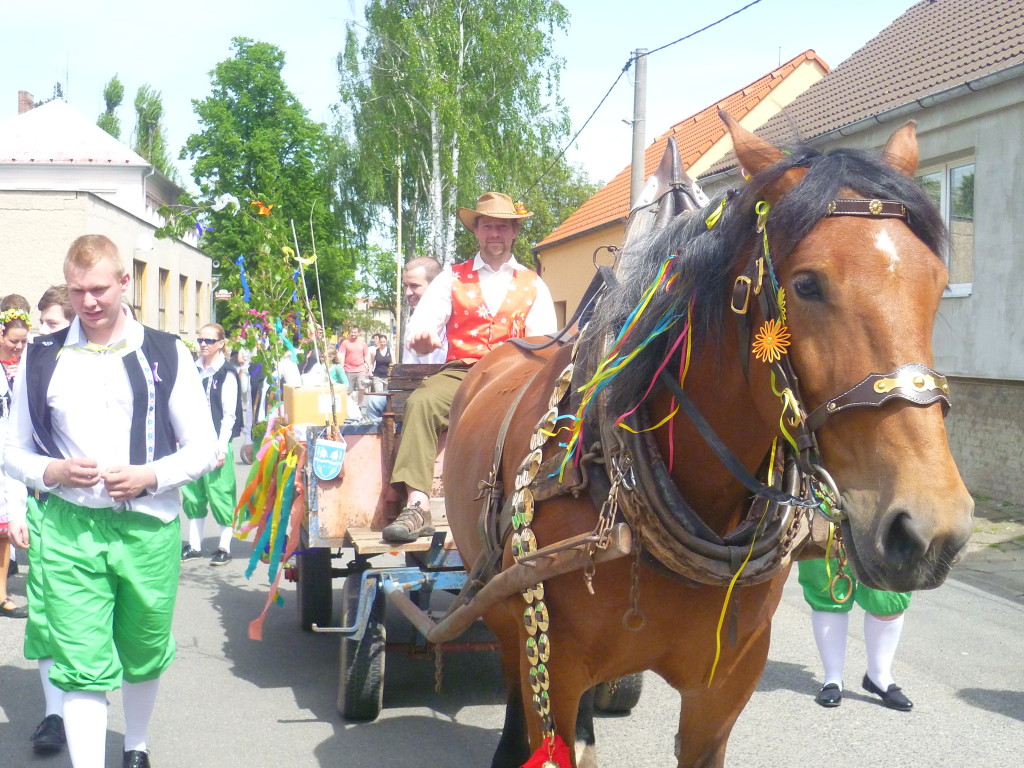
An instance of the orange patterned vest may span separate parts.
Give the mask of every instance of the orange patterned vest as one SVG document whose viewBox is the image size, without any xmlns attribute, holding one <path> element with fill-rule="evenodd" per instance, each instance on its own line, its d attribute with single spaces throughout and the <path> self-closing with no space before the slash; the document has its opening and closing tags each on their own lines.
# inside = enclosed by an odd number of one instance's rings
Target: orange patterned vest
<svg viewBox="0 0 1024 768">
<path fill-rule="evenodd" d="M 531 270 L 515 270 L 508 291 L 500 309 L 493 317 L 485 304 L 479 281 L 479 275 L 472 267 L 473 261 L 453 265 L 452 310 L 447 326 L 448 351 L 447 360 L 470 359 L 479 359 L 490 350 L 511 338 L 525 337 L 526 319 L 536 299 L 537 292 L 535 281 L 540 278 Z"/>
</svg>

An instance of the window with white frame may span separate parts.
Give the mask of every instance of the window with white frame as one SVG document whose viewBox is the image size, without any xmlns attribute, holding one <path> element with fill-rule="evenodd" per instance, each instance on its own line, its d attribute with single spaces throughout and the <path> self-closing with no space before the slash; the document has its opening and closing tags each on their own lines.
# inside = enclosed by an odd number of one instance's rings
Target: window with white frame
<svg viewBox="0 0 1024 768">
<path fill-rule="evenodd" d="M 973 158 L 966 158 L 941 165 L 922 168 L 917 177 L 926 193 L 937 207 L 950 231 L 950 241 L 948 252 L 944 255 L 949 273 L 949 281 L 945 296 L 966 296 L 970 294 L 973 277 L 974 230 L 974 188 L 975 166 Z"/>
</svg>

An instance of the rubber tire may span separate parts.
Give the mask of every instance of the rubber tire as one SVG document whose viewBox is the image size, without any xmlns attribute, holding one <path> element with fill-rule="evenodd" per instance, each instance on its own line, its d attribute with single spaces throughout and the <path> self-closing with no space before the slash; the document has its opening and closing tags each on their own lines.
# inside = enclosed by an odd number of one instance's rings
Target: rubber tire
<svg viewBox="0 0 1024 768">
<path fill-rule="evenodd" d="M 382 709 L 385 667 L 386 631 L 384 624 L 385 597 L 379 589 L 372 606 L 363 638 L 359 642 L 345 636 L 341 636 L 339 654 L 339 679 L 337 703 L 338 713 L 347 720 L 375 721 Z M 358 607 L 361 575 L 354 574 L 347 577 L 344 583 L 342 603 L 342 626 L 349 626 L 355 623 Z"/>
<path fill-rule="evenodd" d="M 311 631 L 314 623 L 321 627 L 331 626 L 333 607 L 331 552 L 330 548 L 312 548 L 298 554 L 296 558 L 297 577 L 296 592 L 300 627 L 306 631 Z"/>
<path fill-rule="evenodd" d="M 611 714 L 627 714 L 634 708 L 639 701 L 642 690 L 643 680 L 643 673 L 635 673 L 619 679 L 614 684 L 606 683 L 600 683 L 595 688 L 595 710 Z"/>
</svg>

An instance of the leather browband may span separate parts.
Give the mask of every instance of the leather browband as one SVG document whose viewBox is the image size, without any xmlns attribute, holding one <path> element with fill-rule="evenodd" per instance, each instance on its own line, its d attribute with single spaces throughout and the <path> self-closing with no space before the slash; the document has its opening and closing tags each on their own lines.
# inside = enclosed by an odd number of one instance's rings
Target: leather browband
<svg viewBox="0 0 1024 768">
<path fill-rule="evenodd" d="M 900 218 L 906 220 L 907 216 L 906 208 L 902 203 L 890 200 L 839 198 L 830 202 L 827 208 L 826 216 L 854 216 Z"/>
</svg>

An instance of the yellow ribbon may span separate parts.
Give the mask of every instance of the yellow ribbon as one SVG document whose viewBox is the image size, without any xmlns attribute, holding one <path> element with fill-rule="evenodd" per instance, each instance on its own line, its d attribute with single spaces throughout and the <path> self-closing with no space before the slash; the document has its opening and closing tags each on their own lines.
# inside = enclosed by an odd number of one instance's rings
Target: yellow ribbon
<svg viewBox="0 0 1024 768">
<path fill-rule="evenodd" d="M 723 197 L 720 203 L 712 213 L 707 217 L 705 222 L 707 229 L 711 229 L 719 222 L 728 199 Z"/>
</svg>

